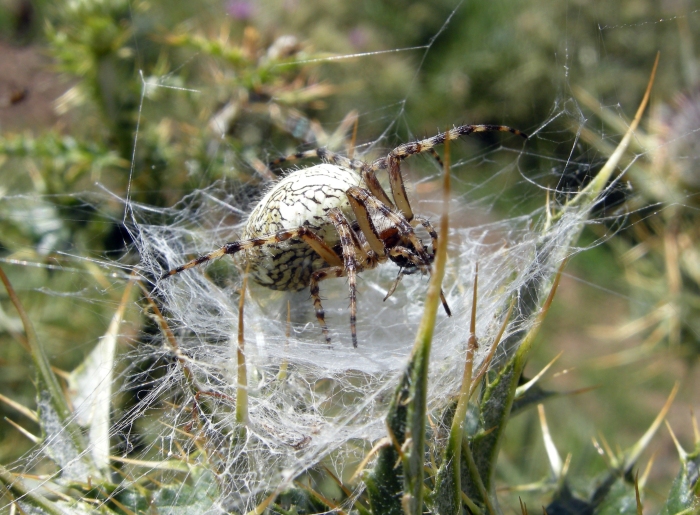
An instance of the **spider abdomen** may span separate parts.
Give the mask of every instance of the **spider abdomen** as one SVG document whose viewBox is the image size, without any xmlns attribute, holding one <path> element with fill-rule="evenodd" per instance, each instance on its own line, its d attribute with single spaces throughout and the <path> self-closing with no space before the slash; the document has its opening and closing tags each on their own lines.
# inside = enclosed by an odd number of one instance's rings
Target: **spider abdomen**
<svg viewBox="0 0 700 515">
<path fill-rule="evenodd" d="M 242 235 L 243 239 L 251 239 L 301 227 L 308 227 L 331 248 L 339 245 L 339 237 L 326 213 L 331 209 L 338 207 L 350 221 L 356 220 L 345 192 L 352 186 L 364 186 L 359 174 L 349 169 L 330 164 L 321 164 L 291 173 L 275 184 L 259 202 L 251 213 Z M 263 247 L 255 247 L 244 252 L 245 262 L 249 263 L 251 277 L 258 283 L 271 289 L 295 291 L 308 287 L 312 273 L 329 265 L 301 238 L 295 237 L 288 240 Z"/>
</svg>

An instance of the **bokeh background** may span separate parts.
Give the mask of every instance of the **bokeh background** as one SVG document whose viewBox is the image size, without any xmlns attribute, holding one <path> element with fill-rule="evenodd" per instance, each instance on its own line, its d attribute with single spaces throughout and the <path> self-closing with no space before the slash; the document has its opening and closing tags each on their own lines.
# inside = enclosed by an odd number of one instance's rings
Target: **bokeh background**
<svg viewBox="0 0 700 515">
<path fill-rule="evenodd" d="M 700 4 L 688 1 L 627 0 L 616 2 L 529 0 L 520 2 L 386 1 L 171 1 L 121 0 L 49 2 L 25 0 L 1 0 L 0 5 L 0 263 L 18 291 L 57 371 L 73 369 L 105 332 L 137 257 L 122 223 L 125 199 L 157 207 L 172 206 L 191 191 L 219 182 L 251 199 L 265 186 L 265 162 L 295 150 L 323 146 L 346 150 L 357 113 L 357 152 L 374 157 L 379 150 L 462 123 L 500 123 L 537 134 L 522 149 L 480 154 L 502 141 L 495 135 L 472 139 L 451 147 L 463 178 L 474 172 L 476 183 L 518 155 L 510 180 L 519 186 L 501 194 L 494 183 L 483 217 L 512 217 L 545 205 L 545 187 L 557 188 L 560 197 L 584 184 L 620 139 L 642 98 L 657 51 L 661 56 L 650 107 L 624 164 L 627 172 L 581 238 L 582 252 L 573 257 L 527 372 L 532 375 L 561 352 L 545 386 L 563 392 L 597 386 L 592 391 L 550 400 L 546 406 L 551 431 L 562 455 L 572 454 L 570 474 L 607 468 L 591 438 L 624 448 L 641 436 L 678 380 L 681 388 L 668 420 L 683 444 L 692 447 L 691 409 L 699 410 L 700 254 L 698 227 L 700 168 Z M 538 506 L 545 497 L 536 483 L 549 474 L 536 413 L 524 413 L 513 420 L 500 466 L 504 500 L 516 507 L 518 494 Z M 4 292 L 0 292 L 0 393 L 28 407 L 34 406 L 33 370 L 23 345 L 22 327 Z M 677 453 L 667 431 L 662 430 L 649 449 L 649 500 L 662 499 L 678 469 Z M 3 401 L 0 414 L 0 463 L 13 463 L 33 445 L 8 421 L 22 418 Z M 153 328 L 134 298 L 122 330 L 122 349 L 147 343 Z M 420 182 L 432 165 L 426 159 L 408 167 L 417 192 L 431 192 L 431 182 Z M 488 155 L 469 171 L 471 156 Z"/>
</svg>

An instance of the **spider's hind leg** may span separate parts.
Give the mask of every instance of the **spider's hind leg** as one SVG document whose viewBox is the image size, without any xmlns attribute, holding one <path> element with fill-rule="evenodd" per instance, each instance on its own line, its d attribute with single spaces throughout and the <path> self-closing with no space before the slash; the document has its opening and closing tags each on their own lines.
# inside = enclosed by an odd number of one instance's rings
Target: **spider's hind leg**
<svg viewBox="0 0 700 515">
<path fill-rule="evenodd" d="M 325 319 L 325 312 L 322 305 L 320 294 L 319 283 L 327 278 L 341 277 L 345 274 L 342 266 L 335 266 L 318 270 L 311 275 L 310 284 L 310 291 L 317 317 L 327 344 L 331 345 L 331 340 L 328 328 Z"/>
<path fill-rule="evenodd" d="M 316 158 L 322 161 L 354 170 L 359 172 L 368 166 L 363 161 L 349 158 L 325 148 L 321 147 L 277 158 L 268 164 L 269 169 L 275 168 L 284 163 L 296 161 L 304 159 Z"/>
<path fill-rule="evenodd" d="M 317 235 L 308 228 L 303 226 L 295 229 L 280 231 L 276 233 L 246 240 L 242 240 L 228 243 L 214 251 L 196 258 L 185 264 L 165 272 L 160 278 L 164 279 L 171 276 L 212 260 L 216 259 L 228 254 L 232 255 L 245 250 L 267 245 L 271 245 L 288 240 L 295 237 L 301 238 L 322 258 L 329 264 L 335 266 L 340 266 L 342 262 L 335 252 Z"/>
</svg>

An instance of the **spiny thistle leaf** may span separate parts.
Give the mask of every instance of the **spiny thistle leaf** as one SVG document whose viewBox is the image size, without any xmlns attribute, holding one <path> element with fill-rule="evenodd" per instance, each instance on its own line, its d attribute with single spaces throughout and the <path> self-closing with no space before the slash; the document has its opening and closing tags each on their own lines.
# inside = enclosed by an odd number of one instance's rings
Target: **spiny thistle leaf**
<svg viewBox="0 0 700 515">
<path fill-rule="evenodd" d="M 662 510 L 660 515 L 673 515 L 683 513 L 697 513 L 700 508 L 700 442 L 696 442 L 695 450 L 692 453 L 681 456 L 681 468 L 679 473 L 673 483 L 666 502 Z"/>
<path fill-rule="evenodd" d="M 620 475 L 609 488 L 606 488 L 604 499 L 593 499 L 594 513 L 597 515 L 602 515 L 627 514 L 632 515 L 637 513 L 637 506 L 635 485 L 624 477 Z"/>
<path fill-rule="evenodd" d="M 131 488 L 115 493 L 115 498 L 119 504 L 120 511 L 136 513 L 153 513 L 157 514 L 186 515 L 192 513 L 205 513 L 217 502 L 219 491 L 216 487 L 212 489 L 215 478 L 211 472 L 203 468 L 190 471 L 191 485 L 184 482 L 176 481 L 171 484 L 162 484 L 154 490 Z"/>
<path fill-rule="evenodd" d="M 482 493 L 485 489 L 489 496 L 495 499 L 494 477 L 496 460 L 514 400 L 517 387 L 533 340 L 551 305 L 565 262 L 562 264 L 535 323 L 525 336 L 514 355 L 495 375 L 484 388 L 478 406 L 477 414 L 478 420 L 476 430 L 470 438 L 468 447 L 473 461 L 464 456 L 462 463 L 462 491 L 469 497 L 480 501 L 486 506 L 489 502 Z"/>
</svg>

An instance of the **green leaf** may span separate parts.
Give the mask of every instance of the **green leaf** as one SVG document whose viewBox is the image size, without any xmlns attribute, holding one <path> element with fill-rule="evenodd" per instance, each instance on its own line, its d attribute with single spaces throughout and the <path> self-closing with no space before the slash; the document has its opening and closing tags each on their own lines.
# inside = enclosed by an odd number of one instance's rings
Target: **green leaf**
<svg viewBox="0 0 700 515">
<path fill-rule="evenodd" d="M 693 509 L 700 509 L 700 443 L 698 443 L 693 453 L 687 454 L 682 458 L 681 470 L 673 483 L 666 502 L 661 512 L 661 515 L 674 515 L 687 511 L 691 514 Z"/>
<path fill-rule="evenodd" d="M 637 515 L 637 502 L 634 484 L 628 481 L 620 475 L 614 481 L 607 490 L 603 499 L 593 499 L 596 505 L 594 514 L 598 515 Z"/>
<path fill-rule="evenodd" d="M 401 504 L 401 499 L 403 491 L 403 469 L 398 451 L 394 444 L 389 444 L 379 449 L 377 459 L 372 470 L 364 479 L 367 488 L 371 509 L 374 514 L 403 515 L 403 510 Z M 406 402 L 409 397 L 408 385 L 402 380 L 389 408 L 389 413 L 387 417 L 387 426 L 390 433 L 390 437 L 393 442 L 401 443 L 405 441 L 407 407 Z"/>
<path fill-rule="evenodd" d="M 136 513 L 150 513 L 174 515 L 185 515 L 193 513 L 207 513 L 212 506 L 220 502 L 222 494 L 215 476 L 211 471 L 201 468 L 193 470 L 189 478 L 191 484 L 176 481 L 171 484 L 160 485 L 154 490 L 131 488 L 120 490 L 114 497 L 120 504 Z"/>
</svg>

